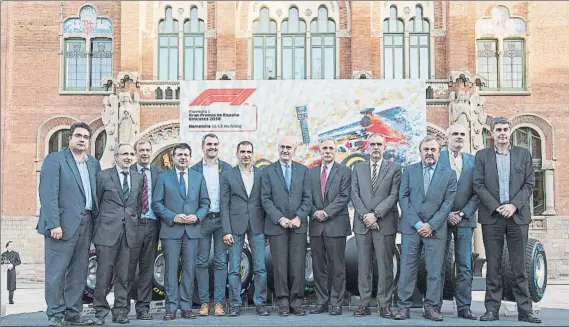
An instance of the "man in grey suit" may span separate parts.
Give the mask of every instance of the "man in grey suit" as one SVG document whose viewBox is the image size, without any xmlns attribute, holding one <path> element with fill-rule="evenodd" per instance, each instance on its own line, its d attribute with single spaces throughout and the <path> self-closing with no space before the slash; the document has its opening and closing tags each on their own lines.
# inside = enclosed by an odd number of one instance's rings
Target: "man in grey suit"
<svg viewBox="0 0 569 327">
<path fill-rule="evenodd" d="M 500 319 L 498 314 L 502 298 L 502 281 L 501 268 L 504 237 L 508 247 L 512 272 L 513 292 L 518 308 L 518 320 L 533 323 L 541 323 L 540 319 L 532 314 L 532 301 L 530 297 L 524 261 L 529 227 L 531 220 L 530 206 L 529 202 L 535 185 L 535 176 L 532 158 L 530 152 L 526 149 L 510 145 L 510 138 L 511 130 L 510 123 L 505 117 L 495 117 L 491 123 L 492 135 L 494 139 L 495 148 L 489 148 L 478 151 L 476 155 L 474 175 L 474 189 L 478 196 L 480 202 L 479 211 L 479 221 L 482 226 L 483 239 L 486 251 L 487 267 L 485 304 L 486 310 L 485 314 L 480 317 L 480 321 L 492 321 Z"/>
<path fill-rule="evenodd" d="M 141 216 L 138 222 L 138 235 L 137 242 L 133 247 L 131 253 L 130 266 L 130 275 L 129 280 L 133 281 L 133 288 L 131 292 L 136 300 L 135 308 L 137 319 L 144 320 L 152 320 L 152 316 L 149 312 L 152 294 L 154 271 L 154 264 L 158 244 L 159 222 L 151 207 L 153 197 L 158 175 L 164 171 L 155 165 L 150 163 L 150 157 L 152 153 L 152 145 L 147 139 L 141 139 L 135 142 L 134 146 L 137 158 L 137 163 L 131 166 L 131 170 L 140 173 L 143 179 L 141 191 Z M 133 280 L 135 276 L 137 265 L 139 269 L 136 282 Z"/>
<path fill-rule="evenodd" d="M 326 313 L 331 305 L 329 315 L 341 315 L 345 291 L 345 258 L 346 236 L 350 235 L 350 221 L 348 211 L 348 203 L 350 198 L 351 180 L 351 173 L 350 169 L 333 161 L 337 152 L 336 141 L 330 137 L 319 141 L 319 151 L 321 155 L 321 164 L 308 171 L 312 193 L 312 204 L 309 227 L 312 256 L 312 262 L 317 300 L 317 305 L 309 312 L 313 314 Z"/>
<path fill-rule="evenodd" d="M 214 315 L 219 316 L 225 316 L 223 305 L 227 283 L 227 247 L 223 239 L 224 234 L 223 232 L 220 214 L 220 182 L 222 174 L 226 171 L 231 170 L 231 165 L 223 161 L 218 158 L 219 138 L 214 134 L 206 134 L 202 139 L 202 149 L 204 154 L 204 158 L 190 168 L 196 171 L 203 175 L 205 180 L 210 201 L 209 211 L 200 225 L 201 237 L 199 241 L 197 261 L 197 278 L 199 298 L 201 303 L 201 307 L 199 311 L 199 316 L 208 316 L 210 309 L 209 303 L 210 299 L 210 288 L 209 261 L 212 243 L 213 238 L 214 255 L 212 262 L 214 273 Z"/>
<path fill-rule="evenodd" d="M 69 148 L 49 154 L 45 159 L 40 172 L 39 195 L 41 207 L 37 228 L 39 233 L 45 236 L 45 297 L 47 305 L 46 313 L 51 326 L 60 326 L 64 323 L 81 324 L 89 324 L 93 321 L 81 316 L 83 305 L 82 298 L 88 271 L 88 252 L 91 244 L 92 228 L 92 220 L 97 214 L 96 189 L 96 175 L 101 169 L 98 161 L 86 153 L 91 135 L 91 130 L 87 123 L 74 123 L 70 128 Z"/>
<path fill-rule="evenodd" d="M 391 306 L 394 286 L 393 265 L 393 259 L 395 248 L 395 241 L 399 216 L 397 206 L 399 189 L 401 181 L 401 165 L 382 159 L 385 151 L 385 140 L 380 134 L 372 134 L 367 138 L 370 160 L 355 165 L 352 174 L 352 182 L 351 197 L 355 212 L 353 226 L 358 252 L 358 286 L 361 302 L 354 315 L 359 317 L 371 314 L 369 307 L 372 293 L 372 255 L 375 254 L 378 272 L 378 287 L 377 298 L 379 305 L 379 316 L 386 318 L 392 318 Z"/>
<path fill-rule="evenodd" d="M 173 147 L 174 168 L 163 173 L 158 176 L 152 207 L 156 215 L 161 219 L 160 238 L 165 260 L 165 295 L 166 299 L 164 320 L 174 320 L 179 306 L 181 310 L 182 318 L 191 319 L 196 318 L 196 314 L 191 310 L 193 295 L 198 243 L 201 236 L 200 224 L 205 218 L 208 211 L 210 202 L 204 178 L 201 174 L 188 168 L 191 157 L 191 147 L 185 143 L 179 143 Z M 181 253 L 182 274 L 180 284 L 177 280 Z"/>
<path fill-rule="evenodd" d="M 129 322 L 127 315 L 130 310 L 128 295 L 131 283 L 129 279 L 129 265 L 131 249 L 137 244 L 138 235 L 138 223 L 141 213 L 140 191 L 142 186 L 142 176 L 129 168 L 135 160 L 134 148 L 128 143 L 118 144 L 115 155 L 115 166 L 104 170 L 97 174 L 97 202 L 99 206 L 99 213 L 95 220 L 93 242 L 97 252 L 97 282 L 94 292 L 93 306 L 95 310 L 95 324 L 103 325 L 110 310 L 106 297 L 114 273 L 116 277 L 114 284 L 114 305 L 112 311 L 112 322 L 124 324 Z"/>
<path fill-rule="evenodd" d="M 400 187 L 399 198 L 402 215 L 399 227 L 401 234 L 401 267 L 400 276 L 397 288 L 398 302 L 398 312 L 393 316 L 397 321 L 410 318 L 409 309 L 412 304 L 411 299 L 416 286 L 418 262 L 423 248 L 425 253 L 427 277 L 427 291 L 423 302 L 424 312 L 423 316 L 427 319 L 435 321 L 442 321 L 444 317 L 440 314 L 442 285 L 441 272 L 443 265 L 447 233 L 447 217 L 451 212 L 457 188 L 457 180 L 455 171 L 443 165 L 437 164 L 440 148 L 438 141 L 430 136 L 426 136 L 420 143 L 419 149 L 422 161 L 405 167 Z"/>
<path fill-rule="evenodd" d="M 262 204 L 266 213 L 265 226 L 265 234 L 269 236 L 271 254 L 274 261 L 274 282 L 275 294 L 280 316 L 287 316 L 291 313 L 302 317 L 306 312 L 301 308 L 304 292 L 305 279 L 304 264 L 306 253 L 308 218 L 311 208 L 311 194 L 307 167 L 292 160 L 296 147 L 293 137 L 288 136 L 281 139 L 279 143 L 279 160 L 271 164 L 264 169 L 261 181 L 262 185 L 261 192 Z"/>
<path fill-rule="evenodd" d="M 242 305 L 241 294 L 241 257 L 246 235 L 252 252 L 254 278 L 254 300 L 257 314 L 261 316 L 270 315 L 265 306 L 267 295 L 267 272 L 265 266 L 265 238 L 264 234 L 265 214 L 261 201 L 261 171 L 254 167 L 252 160 L 253 156 L 253 144 L 248 141 L 242 141 L 237 146 L 237 157 L 240 164 L 223 174 L 221 181 L 221 214 L 225 244 L 229 246 L 229 301 L 231 305 L 229 315 L 238 317 Z"/>
<path fill-rule="evenodd" d="M 466 139 L 466 131 L 464 126 L 460 124 L 454 124 L 447 129 L 448 151 L 442 151 L 439 158 L 438 163 L 454 170 L 457 176 L 457 190 L 452 209 L 447 218 L 447 236 L 446 249 L 449 250 L 450 242 L 454 235 L 454 253 L 456 265 L 456 291 L 455 295 L 459 317 L 475 321 L 477 317 L 470 311 L 472 286 L 472 244 L 473 232 L 476 227 L 476 214 L 478 203 L 477 197 L 473 189 L 474 155 L 462 152 Z M 445 269 L 441 269 L 443 285 L 444 283 Z"/>
</svg>

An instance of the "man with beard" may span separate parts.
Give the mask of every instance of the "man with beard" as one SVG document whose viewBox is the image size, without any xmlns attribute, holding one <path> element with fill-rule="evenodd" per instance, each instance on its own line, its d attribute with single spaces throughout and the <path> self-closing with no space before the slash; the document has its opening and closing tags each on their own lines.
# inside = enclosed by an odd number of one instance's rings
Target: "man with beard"
<svg viewBox="0 0 569 327">
<path fill-rule="evenodd" d="M 195 314 L 191 309 L 194 289 L 195 269 L 198 250 L 198 242 L 201 237 L 200 226 L 207 214 L 210 202 L 205 181 L 202 175 L 194 170 L 188 169 L 191 157 L 191 147 L 185 143 L 179 143 L 173 147 L 174 168 L 159 175 L 156 184 L 152 207 L 156 215 L 161 219 L 160 238 L 165 260 L 165 292 L 166 298 L 164 320 L 175 320 L 177 308 L 181 309 L 182 318 L 191 319 L 197 318 Z M 181 283 L 178 274 L 180 261 L 182 265 L 182 270 Z"/>
<path fill-rule="evenodd" d="M 93 240 L 97 253 L 97 281 L 94 293 L 93 306 L 95 310 L 95 324 L 103 325 L 110 310 L 110 306 L 106 299 L 107 290 L 111 288 L 113 273 L 116 277 L 114 284 L 114 305 L 112 309 L 112 322 L 124 324 L 129 322 L 127 315 L 130 310 L 128 298 L 131 282 L 129 278 L 129 264 L 131 251 L 137 244 L 139 219 L 141 214 L 141 200 L 140 193 L 142 186 L 142 176 L 129 168 L 135 160 L 134 148 L 129 143 L 122 143 L 116 148 L 115 159 L 115 166 L 104 170 L 97 174 L 97 202 L 99 206 L 99 214 L 95 220 Z"/>
<path fill-rule="evenodd" d="M 141 209 L 142 215 L 138 222 L 138 237 L 136 245 L 134 245 L 131 253 L 130 268 L 130 275 L 129 280 L 133 280 L 137 265 L 139 269 L 137 279 L 134 284 L 136 288 L 132 290 L 133 296 L 136 300 L 135 306 L 137 319 L 144 320 L 152 320 L 152 316 L 149 312 L 152 295 L 154 264 L 158 242 L 159 228 L 159 222 L 151 207 L 153 197 L 158 175 L 164 171 L 155 165 L 150 163 L 150 158 L 152 151 L 151 143 L 145 139 L 140 139 L 134 145 L 137 158 L 137 163 L 131 166 L 131 170 L 139 173 L 143 176 L 143 181 L 141 191 Z"/>
<path fill-rule="evenodd" d="M 47 306 L 46 312 L 51 326 L 61 326 L 65 323 L 74 325 L 91 324 L 92 320 L 81 316 L 83 305 L 82 298 L 88 271 L 88 256 L 92 235 L 92 219 L 97 216 L 98 206 L 96 196 L 96 175 L 101 170 L 99 162 L 87 153 L 88 146 L 91 135 L 91 128 L 85 123 L 81 122 L 71 125 L 68 148 L 49 154 L 45 159 L 40 172 L 39 195 L 41 206 L 37 229 L 45 238 L 45 295 Z"/>
<path fill-rule="evenodd" d="M 199 298 L 201 303 L 201 307 L 199 311 L 199 316 L 208 316 L 210 309 L 209 305 L 210 297 L 210 291 L 209 260 L 213 238 L 214 255 L 212 264 L 214 271 L 214 315 L 224 317 L 225 313 L 223 305 L 227 283 L 227 247 L 224 242 L 223 237 L 224 235 L 221 220 L 220 209 L 220 180 L 223 173 L 231 169 L 231 165 L 218 159 L 219 140 L 215 134 L 206 134 L 202 139 L 202 148 L 204 155 L 203 159 L 190 168 L 204 175 L 208 194 L 211 202 L 207 216 L 201 223 L 201 237 L 199 241 L 197 261 L 197 278 Z"/>
<path fill-rule="evenodd" d="M 472 286 L 472 242 L 473 232 L 476 227 L 476 214 L 478 203 L 477 197 L 473 189 L 474 156 L 470 154 L 461 152 L 465 145 L 466 129 L 462 124 L 456 124 L 449 127 L 447 131 L 448 145 L 448 151 L 442 151 L 438 160 L 439 164 L 453 169 L 457 176 L 457 190 L 452 209 L 447 218 L 447 226 L 448 230 L 446 246 L 447 251 L 449 250 L 450 242 L 454 235 L 454 253 L 456 265 L 456 291 L 455 295 L 459 317 L 476 321 L 477 317 L 470 311 Z M 441 271 L 443 284 L 445 270 Z"/>
<path fill-rule="evenodd" d="M 310 237 L 312 254 L 312 260 L 317 301 L 316 307 L 309 311 L 312 315 L 329 311 L 328 305 L 331 305 L 329 315 L 341 315 L 345 291 L 345 258 L 346 236 L 350 235 L 350 221 L 348 211 L 348 203 L 350 199 L 351 179 L 351 173 L 350 169 L 333 161 L 337 152 L 336 141 L 330 137 L 319 141 L 319 151 L 321 155 L 321 164 L 313 168 L 309 172 L 312 194 L 312 203 L 309 233 Z"/>
<path fill-rule="evenodd" d="M 402 215 L 399 227 L 401 234 L 401 269 L 399 281 L 397 286 L 398 304 L 398 312 L 394 315 L 394 319 L 401 320 L 410 318 L 411 299 L 416 286 L 418 265 L 423 247 L 426 259 L 427 283 L 427 289 L 423 303 L 425 319 L 442 322 L 443 318 L 440 312 L 442 286 L 441 272 L 443 265 L 447 233 L 447 225 L 446 220 L 451 211 L 457 187 L 456 174 L 452 169 L 437 163 L 440 146 L 437 140 L 430 136 L 426 136 L 420 143 L 419 147 L 422 161 L 405 167 L 403 174 L 399 195 L 400 204 Z"/>
<path fill-rule="evenodd" d="M 505 237 L 508 248 L 512 273 L 513 292 L 518 308 L 518 320 L 531 323 L 541 323 L 540 319 L 532 314 L 532 301 L 530 297 L 524 261 L 529 227 L 531 222 L 530 201 L 535 183 L 535 176 L 532 158 L 530 153 L 527 149 L 510 145 L 511 130 L 509 121 L 503 117 L 495 117 L 491 123 L 491 130 L 495 145 L 493 149 L 488 148 L 478 151 L 476 155 L 473 182 L 475 191 L 480 201 L 479 212 L 479 221 L 482 226 L 483 241 L 485 246 L 487 263 L 486 290 L 485 304 L 486 310 L 485 314 L 480 317 L 480 321 L 492 321 L 500 319 L 498 314 L 502 298 L 502 255 Z"/>
<path fill-rule="evenodd" d="M 270 315 L 265 306 L 267 295 L 267 274 L 265 266 L 265 239 L 264 232 L 265 214 L 261 201 L 261 171 L 254 167 L 252 162 L 253 154 L 253 145 L 248 141 L 242 141 L 237 146 L 237 157 L 239 161 L 238 165 L 224 174 L 221 181 L 221 212 L 225 244 L 229 245 L 229 299 L 231 306 L 229 316 L 238 316 L 242 305 L 241 294 L 241 257 L 246 235 L 252 252 L 254 279 L 254 295 L 253 300 L 256 306 L 257 315 L 264 316 Z"/>
<path fill-rule="evenodd" d="M 290 135 L 281 139 L 278 146 L 279 154 L 279 160 L 266 167 L 263 172 L 261 193 L 262 203 L 266 213 L 265 226 L 265 233 L 269 238 L 271 255 L 274 261 L 274 284 L 276 303 L 279 308 L 279 316 L 288 316 L 291 312 L 298 316 L 304 316 L 305 312 L 301 307 L 304 294 L 305 276 L 304 264 L 306 253 L 308 218 L 311 208 L 311 194 L 307 167 L 292 160 L 296 147 L 294 140 Z"/>
<path fill-rule="evenodd" d="M 394 285 L 393 266 L 393 259 L 395 248 L 395 242 L 399 213 L 397 207 L 399 189 L 401 181 L 401 165 L 382 159 L 385 151 L 385 140 L 380 134 L 372 134 L 367 138 L 370 160 L 355 165 L 352 174 L 352 182 L 351 197 L 355 212 L 353 227 L 358 251 L 358 287 L 361 301 L 359 307 L 354 314 L 357 318 L 371 314 L 369 307 L 372 293 L 372 256 L 375 255 L 378 272 L 378 285 L 377 298 L 379 305 L 379 316 L 386 318 L 392 318 L 391 306 Z"/>
</svg>

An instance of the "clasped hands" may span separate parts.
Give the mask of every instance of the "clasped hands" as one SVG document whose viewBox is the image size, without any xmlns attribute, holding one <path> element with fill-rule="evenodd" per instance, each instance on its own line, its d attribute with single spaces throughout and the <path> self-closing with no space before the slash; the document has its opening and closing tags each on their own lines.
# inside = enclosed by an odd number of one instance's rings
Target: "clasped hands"
<svg viewBox="0 0 569 327">
<path fill-rule="evenodd" d="M 433 236 L 433 231 L 431 226 L 427 223 L 422 223 L 422 224 L 417 230 L 418 233 L 423 237 L 427 238 Z"/>
<path fill-rule="evenodd" d="M 453 211 L 455 212 L 450 212 L 448 216 L 447 217 L 447 222 L 454 226 L 458 225 L 461 222 L 462 218 L 459 214 L 460 211 Z"/>
<path fill-rule="evenodd" d="M 512 204 L 504 204 L 502 205 L 501 205 L 495 210 L 499 213 L 506 218 L 511 218 L 517 210 L 516 206 Z"/>
<path fill-rule="evenodd" d="M 363 221 L 366 227 L 372 230 L 376 230 L 379 231 L 379 226 L 377 222 L 377 218 L 375 214 L 373 213 L 368 213 L 364 215 Z"/>
<path fill-rule="evenodd" d="M 197 216 L 194 214 L 187 215 L 183 214 L 177 214 L 174 218 L 174 223 L 185 224 L 193 224 L 197 222 L 198 220 Z"/>
<path fill-rule="evenodd" d="M 293 219 L 283 218 L 280 222 L 281 227 L 286 228 L 293 228 L 295 229 L 300 227 L 301 223 L 300 217 L 296 216 Z"/>
</svg>

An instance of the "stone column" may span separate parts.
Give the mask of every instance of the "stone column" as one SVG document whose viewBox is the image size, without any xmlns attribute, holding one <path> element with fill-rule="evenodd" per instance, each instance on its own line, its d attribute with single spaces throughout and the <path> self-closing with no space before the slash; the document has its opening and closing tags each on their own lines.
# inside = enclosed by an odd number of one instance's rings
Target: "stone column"
<svg viewBox="0 0 569 327">
<path fill-rule="evenodd" d="M 555 209 L 555 205 L 554 198 L 555 200 L 554 187 L 554 170 L 548 168 L 545 172 L 545 210 L 542 215 L 556 215 Z"/>
</svg>

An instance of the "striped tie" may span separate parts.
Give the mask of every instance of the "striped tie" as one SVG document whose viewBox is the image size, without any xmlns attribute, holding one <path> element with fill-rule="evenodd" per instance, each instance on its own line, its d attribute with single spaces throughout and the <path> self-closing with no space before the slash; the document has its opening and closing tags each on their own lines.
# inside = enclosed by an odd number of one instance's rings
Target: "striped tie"
<svg viewBox="0 0 569 327">
<path fill-rule="evenodd" d="M 128 177 L 129 173 L 126 171 L 124 171 L 120 173 L 122 173 L 124 177 L 123 180 L 122 190 L 123 192 L 123 196 L 125 200 L 128 199 L 130 191 L 129 188 L 128 181 Z"/>
<path fill-rule="evenodd" d="M 372 181 L 372 190 L 375 189 L 377 182 L 377 164 L 373 164 Z"/>
</svg>

